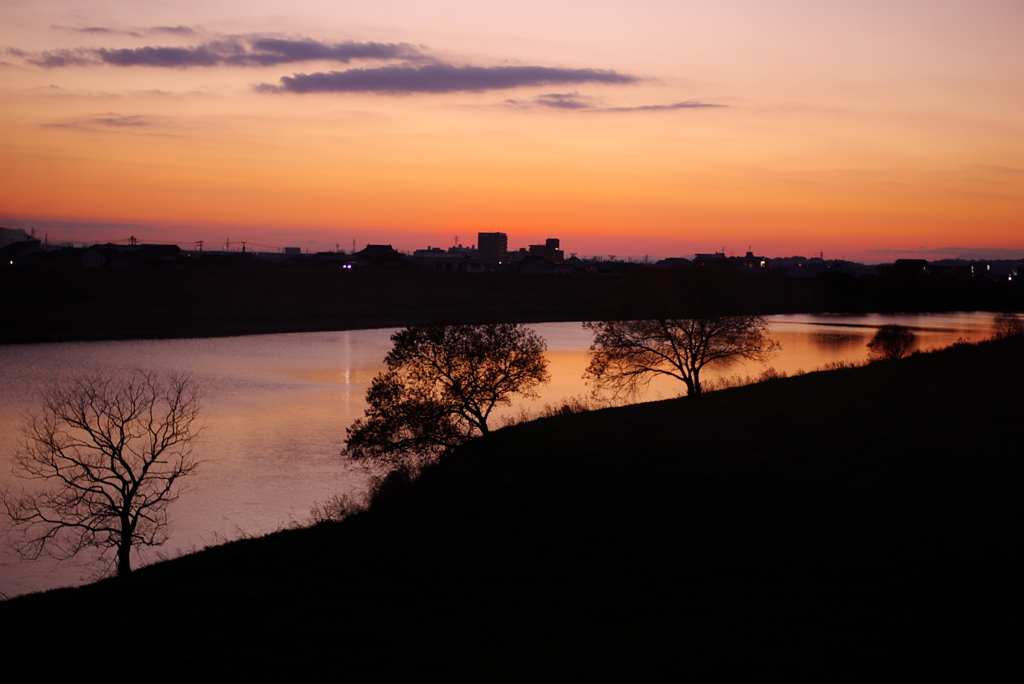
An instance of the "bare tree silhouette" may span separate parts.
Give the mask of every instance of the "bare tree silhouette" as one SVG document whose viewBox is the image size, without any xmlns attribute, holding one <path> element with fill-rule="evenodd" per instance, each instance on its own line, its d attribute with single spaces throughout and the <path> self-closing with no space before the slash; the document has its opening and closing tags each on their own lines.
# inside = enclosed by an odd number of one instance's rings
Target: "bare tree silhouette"
<svg viewBox="0 0 1024 684">
<path fill-rule="evenodd" d="M 152 373 L 137 371 L 127 378 L 82 377 L 44 391 L 42 411 L 28 415 L 22 430 L 23 440 L 14 457 L 14 472 L 19 477 L 43 482 L 41 488 L 22 492 L 3 491 L 2 502 L 10 519 L 12 547 L 25 559 L 47 556 L 64 560 L 90 547 L 114 552 L 117 576 L 131 573 L 131 552 L 138 546 L 162 545 L 167 535 L 167 506 L 180 496 L 179 479 L 194 474 L 198 466 L 191 449 L 199 431 L 200 402 L 194 384 L 187 376 L 173 375 L 163 379 Z"/>
<path fill-rule="evenodd" d="M 716 365 L 723 366 L 738 360 L 765 361 L 781 347 L 767 336 L 767 319 L 756 315 L 735 315 L 731 316 L 705 316 L 690 318 L 661 318 L 647 320 L 588 322 L 583 325 L 596 333 L 590 349 L 592 359 L 585 373 L 598 390 L 608 391 L 614 395 L 634 395 L 648 385 L 653 378 L 661 375 L 675 378 L 685 383 L 689 395 L 700 395 L 702 391 L 700 373 L 706 367 Z"/>
</svg>

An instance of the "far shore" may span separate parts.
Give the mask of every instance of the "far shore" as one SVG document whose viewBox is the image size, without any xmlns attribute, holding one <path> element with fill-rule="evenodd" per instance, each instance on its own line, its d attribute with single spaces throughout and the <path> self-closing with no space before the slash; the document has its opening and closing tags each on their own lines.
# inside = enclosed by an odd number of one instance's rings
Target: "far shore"
<svg viewBox="0 0 1024 684">
<path fill-rule="evenodd" d="M 0 330 L 0 344 L 137 339 L 190 338 L 399 327 L 427 323 L 550 322 L 593 319 L 605 316 L 610 302 L 616 301 L 617 278 L 520 277 L 516 274 L 473 274 L 370 271 L 354 273 L 329 270 L 222 269 L 218 270 L 138 270 L 126 271 L 21 269 L 0 274 L 3 292 L 11 293 Z"/>
<path fill-rule="evenodd" d="M 1023 309 L 1024 286 L 996 282 L 871 280 L 846 277 L 798 278 L 747 275 L 735 270 L 693 272 L 639 268 L 621 275 L 545 275 L 369 270 L 237 268 L 207 269 L 146 269 L 20 268 L 0 270 L 0 290 L 6 294 L 0 324 L 0 344 L 139 339 L 190 338 L 401 327 L 418 324 L 504 322 L 536 323 L 650 317 L 652 292 L 682 292 L 685 296 L 704 280 L 715 283 L 704 290 L 716 292 L 723 285 L 746 312 L 760 314 L 961 311 L 973 310 L 1014 311 Z"/>
<path fill-rule="evenodd" d="M 243 322 L 228 326 L 212 324 L 171 328 L 167 327 L 157 330 L 147 327 L 134 329 L 121 327 L 106 330 L 91 326 L 47 333 L 36 332 L 20 334 L 16 331 L 9 334 L 5 332 L 0 344 L 38 344 L 68 342 L 161 339 L 180 339 L 213 338 L 258 335 L 325 332 L 400 328 L 434 323 L 437 319 L 427 316 L 408 316 L 400 319 L 384 317 L 325 322 L 314 318 L 303 321 L 293 321 L 273 323 Z M 582 319 L 571 315 L 538 317 L 511 315 L 507 317 L 489 317 L 478 319 L 459 319 L 453 322 L 464 323 L 484 322 L 533 324 L 538 323 L 570 322 Z"/>
</svg>

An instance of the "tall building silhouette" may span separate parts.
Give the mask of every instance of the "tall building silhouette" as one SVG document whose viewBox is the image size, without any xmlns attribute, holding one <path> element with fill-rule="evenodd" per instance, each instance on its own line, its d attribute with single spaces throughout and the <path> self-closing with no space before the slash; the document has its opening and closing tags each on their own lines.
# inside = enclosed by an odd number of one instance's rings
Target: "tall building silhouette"
<svg viewBox="0 0 1024 684">
<path fill-rule="evenodd" d="M 507 234 L 500 232 L 478 232 L 477 253 L 479 259 L 489 265 L 497 265 L 506 261 L 508 248 L 508 243 Z"/>
</svg>

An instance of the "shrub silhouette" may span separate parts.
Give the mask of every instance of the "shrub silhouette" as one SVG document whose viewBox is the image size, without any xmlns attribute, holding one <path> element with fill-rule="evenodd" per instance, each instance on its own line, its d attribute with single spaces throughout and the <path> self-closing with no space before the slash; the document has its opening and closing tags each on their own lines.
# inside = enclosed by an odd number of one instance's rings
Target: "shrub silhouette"
<svg viewBox="0 0 1024 684">
<path fill-rule="evenodd" d="M 995 338 L 1000 339 L 1024 334 L 1024 321 L 1018 315 L 1011 313 L 999 313 L 994 318 L 993 322 L 995 329 Z"/>
<path fill-rule="evenodd" d="M 900 359 L 907 355 L 913 347 L 916 341 L 916 336 L 908 327 L 897 324 L 887 324 L 880 327 L 873 338 L 868 344 L 869 360 L 874 361 Z"/>
</svg>

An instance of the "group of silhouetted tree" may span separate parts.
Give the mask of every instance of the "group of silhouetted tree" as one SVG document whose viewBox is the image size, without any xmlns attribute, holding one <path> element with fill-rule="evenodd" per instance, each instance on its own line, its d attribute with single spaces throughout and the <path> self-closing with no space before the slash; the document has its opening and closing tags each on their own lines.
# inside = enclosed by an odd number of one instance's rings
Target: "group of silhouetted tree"
<svg viewBox="0 0 1024 684">
<path fill-rule="evenodd" d="M 201 427 L 198 393 L 191 379 L 181 376 L 161 377 L 140 371 L 120 381 L 96 376 L 76 379 L 43 392 L 43 409 L 25 419 L 22 445 L 14 458 L 16 474 L 47 485 L 30 492 L 1 492 L 15 549 L 25 558 L 66 558 L 90 547 L 112 555 L 118 575 L 129 574 L 133 549 L 162 543 L 166 539 L 167 506 L 179 497 L 179 479 L 193 475 L 199 465 L 190 448 Z M 494 410 L 518 396 L 533 397 L 549 378 L 543 338 L 521 323 L 410 326 L 392 335 L 393 347 L 384 360 L 387 369 L 374 378 L 367 393 L 365 415 L 348 427 L 345 454 L 352 459 L 375 462 L 406 477 L 468 440 L 489 433 Z M 765 361 L 781 347 L 768 336 L 767 319 L 760 314 L 757 288 L 733 269 L 713 265 L 704 269 L 640 270 L 626 276 L 621 299 L 608 310 L 606 319 L 583 324 L 594 333 L 586 375 L 596 392 L 633 396 L 658 376 L 679 379 L 691 397 L 702 395 L 702 370 L 742 360 Z M 916 345 L 915 333 L 904 325 L 882 325 L 867 346 L 870 360 L 894 360 L 906 356 Z M 1024 334 L 1024 322 L 1015 314 L 999 314 L 995 320 L 996 337 Z M 318 519 L 334 519 L 354 508 L 351 501 L 339 499 L 322 508 Z"/>
</svg>

